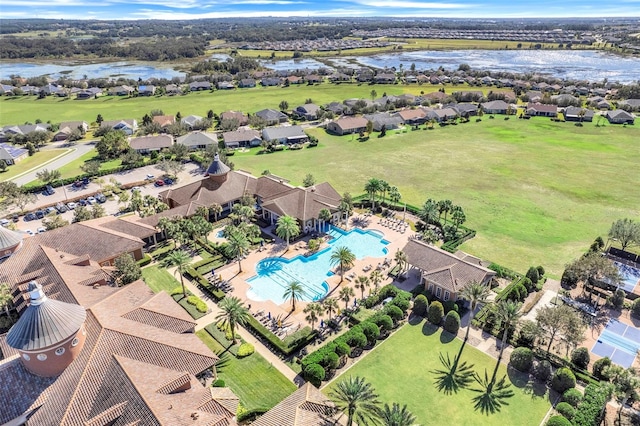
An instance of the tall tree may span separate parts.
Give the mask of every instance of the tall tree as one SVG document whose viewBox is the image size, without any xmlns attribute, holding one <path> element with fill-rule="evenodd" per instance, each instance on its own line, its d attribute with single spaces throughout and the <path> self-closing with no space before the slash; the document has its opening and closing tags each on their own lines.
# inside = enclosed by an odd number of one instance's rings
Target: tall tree
<svg viewBox="0 0 640 426">
<path fill-rule="evenodd" d="M 377 269 L 374 269 L 371 273 L 369 278 L 374 287 L 374 293 L 377 293 L 379 289 L 379 286 L 383 279 L 383 276 L 381 271 Z"/>
<path fill-rule="evenodd" d="M 622 250 L 624 250 L 628 247 L 636 245 L 640 245 L 640 223 L 627 218 L 617 220 L 613 223 L 609 231 L 608 236 L 613 239 L 617 240 L 621 245 Z"/>
<path fill-rule="evenodd" d="M 380 179 L 374 178 L 370 178 L 366 183 L 364 188 L 368 195 L 370 201 L 372 205 L 372 210 L 375 211 L 376 195 L 382 190 L 382 185 Z"/>
<path fill-rule="evenodd" d="M 421 209 L 418 214 L 419 218 L 423 221 L 428 224 L 433 224 L 439 222 L 439 214 L 438 203 L 432 199 L 428 199 L 423 205 Z"/>
<path fill-rule="evenodd" d="M 345 310 L 348 309 L 348 304 L 352 297 L 355 297 L 355 293 L 352 287 L 342 287 L 340 291 L 338 296 L 340 300 L 345 302 Z"/>
<path fill-rule="evenodd" d="M 42 224 L 47 230 L 51 230 L 66 226 L 70 223 L 55 212 L 53 212 L 42 219 Z"/>
<path fill-rule="evenodd" d="M 469 320 L 464 340 L 467 342 L 472 321 L 475 315 L 475 311 L 479 304 L 485 304 L 488 300 L 490 293 L 489 287 L 477 282 L 473 282 L 463 287 L 460 293 L 460 297 L 465 300 L 468 300 L 470 305 Z"/>
<path fill-rule="evenodd" d="M 401 407 L 398 403 L 393 403 L 391 407 L 387 404 L 385 404 L 380 416 L 383 426 L 414 426 L 416 422 L 416 418 L 408 409 L 406 404 Z"/>
<path fill-rule="evenodd" d="M 119 286 L 125 285 L 137 280 L 141 277 L 141 271 L 139 266 L 134 259 L 132 255 L 128 253 L 125 253 L 115 259 L 114 265 L 115 267 L 114 277 Z"/>
<path fill-rule="evenodd" d="M 289 107 L 289 105 L 287 101 L 286 100 L 282 100 L 279 104 L 279 107 L 281 111 L 287 111 Z"/>
<path fill-rule="evenodd" d="M 324 208 L 319 211 L 318 219 L 323 225 L 328 223 L 332 220 L 332 215 L 329 209 Z"/>
<path fill-rule="evenodd" d="M 369 277 L 365 276 L 366 275 L 361 275 L 356 278 L 356 286 L 361 292 L 361 299 L 364 299 L 364 293 L 366 289 L 370 287 L 370 282 Z"/>
<path fill-rule="evenodd" d="M 291 216 L 285 215 L 279 217 L 277 221 L 276 228 L 276 235 L 281 238 L 286 240 L 287 246 L 287 250 L 289 249 L 290 239 L 296 237 L 300 232 L 300 228 L 296 219 Z"/>
<path fill-rule="evenodd" d="M 61 172 L 58 170 L 52 170 L 44 169 L 41 171 L 36 173 L 36 177 L 45 184 L 50 184 L 58 180 L 61 176 Z"/>
<path fill-rule="evenodd" d="M 311 324 L 311 328 L 313 329 L 316 323 L 324 312 L 323 306 L 318 303 L 313 302 L 308 304 L 303 311 L 306 315 L 305 319 Z"/>
<path fill-rule="evenodd" d="M 235 331 L 237 326 L 245 324 L 249 317 L 249 312 L 239 298 L 233 296 L 231 297 L 225 297 L 219 304 L 221 311 L 216 317 L 217 322 L 228 328 L 232 338 L 232 344 L 236 344 L 236 336 Z"/>
<path fill-rule="evenodd" d="M 399 249 L 395 252 L 394 259 L 400 268 L 400 273 L 404 272 L 408 264 L 408 258 L 405 252 L 403 252 L 403 251 Z"/>
<path fill-rule="evenodd" d="M 577 329 L 572 325 L 582 321 L 579 313 L 574 309 L 567 305 L 561 305 L 559 306 L 546 306 L 539 309 L 536 314 L 536 322 L 538 326 L 548 338 L 547 353 L 549 353 L 555 339 L 558 334 L 570 333 L 571 331 Z"/>
<path fill-rule="evenodd" d="M 332 297 L 328 297 L 323 300 L 322 305 L 322 306 L 324 310 L 328 315 L 329 319 L 329 321 L 331 321 L 333 313 L 337 312 L 338 308 L 338 303 L 336 299 Z"/>
<path fill-rule="evenodd" d="M 389 190 L 389 198 L 392 203 L 397 204 L 399 203 L 402 197 L 401 194 L 396 186 L 391 186 Z"/>
<path fill-rule="evenodd" d="M 221 205 L 217 203 L 212 203 L 209 208 L 212 215 L 214 216 L 214 220 L 217 221 L 220 214 L 222 213 L 223 209 Z"/>
<path fill-rule="evenodd" d="M 363 426 L 370 423 L 375 423 L 380 415 L 380 404 L 378 397 L 370 383 L 366 382 L 364 378 L 351 376 L 339 382 L 329 394 L 338 409 L 344 411 L 347 415 L 347 426 L 352 426 L 354 421 L 359 425 Z"/>
<path fill-rule="evenodd" d="M 616 267 L 610 260 L 596 252 L 590 252 L 567 265 L 565 269 L 565 274 L 570 274 L 583 284 L 583 292 L 591 285 L 595 282 L 605 282 L 614 285 L 618 284 L 621 280 L 619 271 Z"/>
<path fill-rule="evenodd" d="M 8 318 L 10 315 L 10 309 L 13 304 L 13 297 L 12 293 L 11 288 L 7 283 L 0 283 L 0 308 L 4 310 L 4 311 Z"/>
<path fill-rule="evenodd" d="M 228 249 L 232 256 L 237 259 L 238 264 L 239 268 L 239 272 L 242 272 L 241 260 L 248 252 L 250 248 L 250 244 L 245 234 L 239 231 L 235 231 L 226 236 L 228 244 Z"/>
<path fill-rule="evenodd" d="M 639 395 L 638 392 L 640 389 L 640 379 L 637 375 L 635 369 L 631 368 L 625 369 L 616 365 L 607 366 L 603 371 L 603 376 L 608 377 L 613 386 L 614 391 L 613 394 L 618 401 L 620 405 L 618 412 L 618 424 L 621 424 L 621 414 L 624 406 L 630 398 L 637 400 Z"/>
<path fill-rule="evenodd" d="M 179 274 L 182 288 L 183 296 L 187 297 L 186 289 L 184 283 L 184 273 L 191 260 L 189 254 L 182 250 L 174 250 L 169 253 L 167 257 L 167 261 L 168 265 L 177 267 L 175 272 Z"/>
<path fill-rule="evenodd" d="M 313 186 L 316 182 L 315 177 L 311 174 L 307 174 L 303 180 L 303 185 L 305 188 Z"/>
<path fill-rule="evenodd" d="M 520 311 L 521 304 L 517 303 L 512 300 L 504 300 L 497 303 L 496 316 L 498 321 L 503 331 L 500 353 L 497 360 L 501 359 L 506 345 L 509 332 L 512 327 L 515 327 L 522 314 Z"/>
<path fill-rule="evenodd" d="M 335 249 L 332 253 L 330 259 L 331 265 L 339 267 L 341 279 L 340 282 L 342 282 L 344 278 L 344 272 L 352 267 L 353 267 L 356 257 L 354 253 L 346 246 L 340 246 Z"/>
<path fill-rule="evenodd" d="M 291 311 L 294 312 L 296 305 L 296 301 L 299 301 L 306 297 L 306 293 L 305 289 L 302 284 L 296 281 L 291 281 L 293 282 L 288 283 L 283 294 L 283 299 L 291 301 L 292 305 Z"/>
</svg>

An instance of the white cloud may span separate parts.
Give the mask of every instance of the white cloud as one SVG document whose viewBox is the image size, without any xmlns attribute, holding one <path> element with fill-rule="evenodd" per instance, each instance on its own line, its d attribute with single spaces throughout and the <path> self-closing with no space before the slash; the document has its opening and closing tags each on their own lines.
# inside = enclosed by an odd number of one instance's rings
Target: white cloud
<svg viewBox="0 0 640 426">
<path fill-rule="evenodd" d="M 465 9 L 473 7 L 469 4 L 453 3 L 425 2 L 406 0 L 352 0 L 352 2 L 363 6 L 378 8 L 415 9 Z"/>
</svg>

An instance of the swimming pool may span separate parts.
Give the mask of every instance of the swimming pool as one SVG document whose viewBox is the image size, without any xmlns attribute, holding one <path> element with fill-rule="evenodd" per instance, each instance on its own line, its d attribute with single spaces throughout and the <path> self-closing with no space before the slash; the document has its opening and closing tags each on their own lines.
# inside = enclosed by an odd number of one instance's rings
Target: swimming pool
<svg viewBox="0 0 640 426">
<path fill-rule="evenodd" d="M 353 252 L 357 259 L 368 257 L 380 258 L 388 255 L 388 250 L 385 246 L 390 243 L 384 239 L 384 235 L 377 231 L 364 231 L 360 229 L 354 229 L 348 232 L 332 227 L 327 234 L 331 237 L 328 247 L 309 257 L 299 255 L 291 259 L 276 257 L 262 259 L 256 266 L 256 275 L 247 280 L 250 286 L 247 295 L 249 299 L 257 301 L 270 300 L 281 305 L 284 301 L 283 296 L 286 287 L 291 281 L 296 281 L 302 284 L 307 294 L 301 300 L 314 301 L 322 298 L 329 292 L 329 286 L 326 282 L 327 278 L 333 275 L 331 261 L 331 255 L 335 247 L 346 246 Z"/>
<path fill-rule="evenodd" d="M 619 287 L 628 292 L 633 292 L 640 279 L 640 271 L 636 268 L 629 266 L 619 262 L 614 261 L 614 264 L 618 269 L 622 278 L 622 281 Z"/>
</svg>

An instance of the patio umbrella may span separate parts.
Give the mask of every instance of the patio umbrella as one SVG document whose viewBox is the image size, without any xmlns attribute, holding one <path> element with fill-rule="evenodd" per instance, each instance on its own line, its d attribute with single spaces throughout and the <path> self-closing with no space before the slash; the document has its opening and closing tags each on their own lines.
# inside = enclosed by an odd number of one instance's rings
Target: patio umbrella
<svg viewBox="0 0 640 426">
<path fill-rule="evenodd" d="M 269 310 L 268 314 L 268 318 L 270 321 L 271 317 L 271 314 Z"/>
<path fill-rule="evenodd" d="M 322 318 L 321 321 L 320 327 L 323 328 L 324 326 L 324 321 Z"/>
</svg>

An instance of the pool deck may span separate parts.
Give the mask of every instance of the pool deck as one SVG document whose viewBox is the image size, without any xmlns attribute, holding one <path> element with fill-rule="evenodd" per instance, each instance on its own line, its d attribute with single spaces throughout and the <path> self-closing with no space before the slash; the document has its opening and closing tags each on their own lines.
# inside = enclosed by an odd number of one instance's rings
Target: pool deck
<svg viewBox="0 0 640 426">
<path fill-rule="evenodd" d="M 296 302 L 296 308 L 293 313 L 289 302 L 279 305 L 269 300 L 265 301 L 256 301 L 248 298 L 247 293 L 250 287 L 246 280 L 256 275 L 256 266 L 259 261 L 268 257 L 281 257 L 289 259 L 299 255 L 304 255 L 309 237 L 304 237 L 291 244 L 287 251 L 285 241 L 274 235 L 271 228 L 262 229 L 274 238 L 274 243 L 265 245 L 262 250 L 253 250 L 241 262 L 242 272 L 239 272 L 238 262 L 231 263 L 217 271 L 223 279 L 229 281 L 234 289 L 228 293 L 241 299 L 250 309 L 253 314 L 261 310 L 266 314 L 270 313 L 272 318 L 281 319 L 283 328 L 282 337 L 308 325 L 303 310 L 310 302 Z M 381 287 L 393 281 L 385 274 L 395 263 L 393 259 L 396 251 L 403 248 L 409 238 L 414 232 L 408 227 L 404 233 L 382 226 L 380 217 L 374 216 L 356 215 L 352 217 L 347 231 L 356 227 L 365 230 L 376 230 L 384 234 L 384 239 L 390 243 L 386 246 L 388 250 L 387 258 L 391 266 L 382 268 L 384 278 L 380 285 Z M 330 287 L 329 294 L 336 298 L 342 286 L 350 286 L 354 288 L 355 295 L 359 299 L 361 294 L 360 290 L 356 289 L 354 280 L 349 280 L 349 275 L 368 275 L 380 264 L 385 261 L 384 257 L 376 258 L 366 257 L 356 260 L 353 268 L 345 272 L 345 277 L 341 284 L 339 274 L 327 278 L 326 282 Z M 367 272 L 362 270 L 369 265 L 373 268 Z M 339 302 L 339 308 L 344 309 L 344 302 Z M 209 238 L 214 240 L 216 229 Z M 326 243 L 321 248 L 326 247 Z"/>
</svg>

